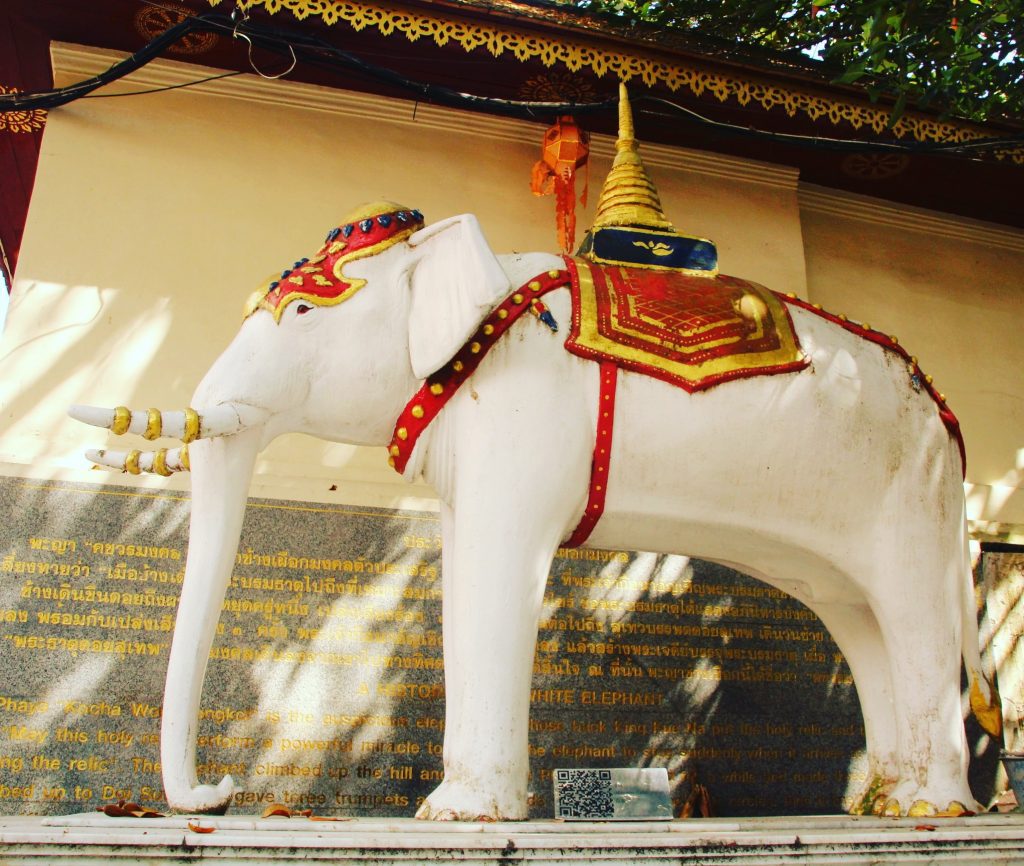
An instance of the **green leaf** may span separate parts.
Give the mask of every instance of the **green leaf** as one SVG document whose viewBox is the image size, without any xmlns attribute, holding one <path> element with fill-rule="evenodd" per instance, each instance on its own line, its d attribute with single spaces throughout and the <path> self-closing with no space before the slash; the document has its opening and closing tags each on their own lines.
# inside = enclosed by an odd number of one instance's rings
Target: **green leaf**
<svg viewBox="0 0 1024 866">
<path fill-rule="evenodd" d="M 839 77 L 833 79 L 835 83 L 847 84 L 852 83 L 858 80 L 866 74 L 865 61 L 857 61 L 847 67 Z"/>
<path fill-rule="evenodd" d="M 557 0 L 582 11 L 614 16 L 621 21 L 639 22 L 722 41 L 742 49 L 744 44 L 760 51 L 815 51 L 822 59 L 822 70 L 843 84 L 854 84 L 873 99 L 882 94 L 905 95 L 901 110 L 926 101 L 938 111 L 974 119 L 997 118 L 1024 120 L 1024 33 L 1024 0 L 813 0 L 821 13 L 811 15 L 811 0 Z M 957 29 L 951 28 L 951 17 L 957 17 Z"/>
<path fill-rule="evenodd" d="M 890 114 L 887 124 L 888 129 L 892 129 L 898 121 L 903 115 L 906 109 L 908 98 L 908 91 L 902 91 L 898 96 Z"/>
</svg>

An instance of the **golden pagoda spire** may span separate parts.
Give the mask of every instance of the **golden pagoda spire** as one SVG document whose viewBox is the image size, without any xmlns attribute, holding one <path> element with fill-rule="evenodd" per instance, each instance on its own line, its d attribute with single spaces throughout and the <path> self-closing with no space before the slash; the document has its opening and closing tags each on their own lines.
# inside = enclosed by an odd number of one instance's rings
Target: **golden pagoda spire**
<svg viewBox="0 0 1024 866">
<path fill-rule="evenodd" d="M 641 160 L 634 134 L 632 113 L 625 84 L 620 82 L 619 113 L 619 128 L 615 159 L 611 170 L 604 183 L 593 224 L 593 229 L 614 226 L 645 227 L 674 231 L 674 227 L 663 212 L 657 192 Z"/>
</svg>

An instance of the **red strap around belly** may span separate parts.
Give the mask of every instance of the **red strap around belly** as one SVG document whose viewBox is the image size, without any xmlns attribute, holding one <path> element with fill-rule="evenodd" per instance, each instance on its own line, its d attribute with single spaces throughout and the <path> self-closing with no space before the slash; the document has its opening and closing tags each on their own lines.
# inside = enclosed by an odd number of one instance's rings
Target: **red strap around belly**
<svg viewBox="0 0 1024 866">
<path fill-rule="evenodd" d="M 570 275 L 566 270 L 552 270 L 539 275 L 511 294 L 484 320 L 477 332 L 446 365 L 427 379 L 399 416 L 389 448 L 389 464 L 400 473 L 404 472 L 418 438 L 465 381 L 471 376 L 489 350 L 531 304 L 546 293 L 569 285 Z M 587 506 L 582 518 L 564 546 L 577 547 L 584 543 L 603 513 L 606 493 L 611 451 L 617 369 L 613 363 L 601 363 L 597 431 Z"/>
<path fill-rule="evenodd" d="M 612 445 L 617 377 L 617 365 L 607 361 L 600 364 L 600 387 L 597 420 L 597 432 L 593 457 L 589 495 L 586 509 L 577 527 L 563 546 L 569 548 L 579 547 L 586 541 L 603 513 L 607 489 Z"/>
</svg>

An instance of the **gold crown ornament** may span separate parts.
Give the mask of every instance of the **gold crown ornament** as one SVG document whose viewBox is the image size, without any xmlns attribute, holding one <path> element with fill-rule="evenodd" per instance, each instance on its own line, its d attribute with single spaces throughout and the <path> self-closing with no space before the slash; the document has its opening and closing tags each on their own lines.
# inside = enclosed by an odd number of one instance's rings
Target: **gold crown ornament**
<svg viewBox="0 0 1024 866">
<path fill-rule="evenodd" d="M 717 274 L 717 253 L 714 243 L 706 239 L 686 236 L 679 233 L 664 213 L 657 191 L 642 161 L 635 136 L 632 112 L 625 83 L 620 83 L 618 136 L 613 164 L 603 186 L 591 229 L 587 233 L 577 255 L 597 263 L 680 271 L 696 275 L 713 276 Z"/>
</svg>

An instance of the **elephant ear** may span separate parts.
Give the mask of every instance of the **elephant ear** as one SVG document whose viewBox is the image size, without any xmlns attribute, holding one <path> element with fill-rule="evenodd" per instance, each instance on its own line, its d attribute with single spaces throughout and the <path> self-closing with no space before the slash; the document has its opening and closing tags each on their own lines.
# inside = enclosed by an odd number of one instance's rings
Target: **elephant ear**
<svg viewBox="0 0 1024 866">
<path fill-rule="evenodd" d="M 475 215 L 465 214 L 447 219 L 425 228 L 410 237 L 409 242 L 413 249 L 414 265 L 410 279 L 412 296 L 409 323 L 409 347 L 413 371 L 418 378 L 424 379 L 447 363 L 475 332 L 480 323 L 510 289 L 508 278 L 490 248 Z"/>
</svg>

